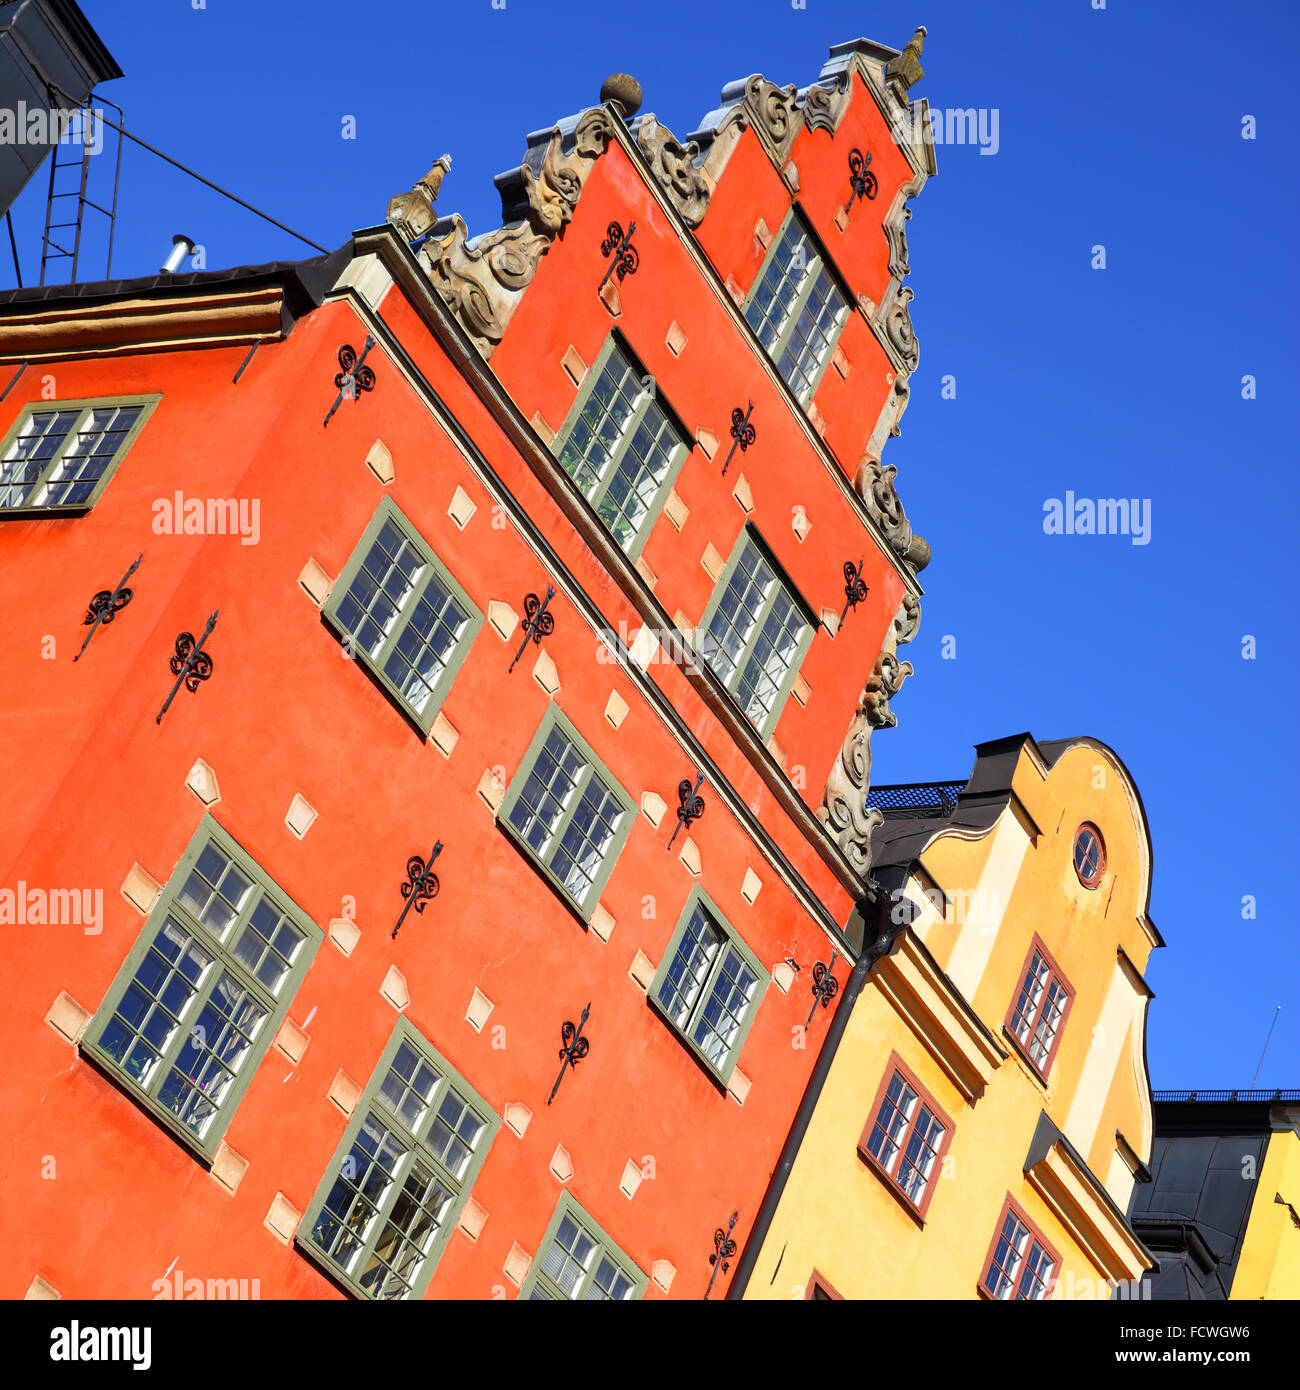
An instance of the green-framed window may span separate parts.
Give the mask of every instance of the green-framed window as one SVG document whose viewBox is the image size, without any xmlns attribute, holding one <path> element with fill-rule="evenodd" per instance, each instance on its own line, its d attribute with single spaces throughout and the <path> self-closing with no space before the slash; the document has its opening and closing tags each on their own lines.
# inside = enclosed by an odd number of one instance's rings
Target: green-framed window
<svg viewBox="0 0 1300 1390">
<path fill-rule="evenodd" d="M 724 1083 L 730 1079 L 770 978 L 767 972 L 705 893 L 698 887 L 693 890 L 647 994 L 652 1003 L 691 1048 Z"/>
<path fill-rule="evenodd" d="M 152 909 L 139 938 L 86 1031 L 83 1047 L 139 1093 L 141 1100 L 192 1147 L 211 1157 L 227 1128 L 251 1076 L 269 1046 L 321 940 L 321 930 L 210 815 L 203 822 Z"/>
<path fill-rule="evenodd" d="M 566 1191 L 562 1195 L 519 1294 L 521 1301 L 634 1301 L 643 1297 L 648 1281 L 647 1276 L 611 1239 Z"/>
<path fill-rule="evenodd" d="M 802 405 L 807 406 L 829 361 L 849 311 L 849 303 L 822 250 L 797 211 L 792 209 L 770 249 L 745 305 L 744 314 L 774 364 Z"/>
<path fill-rule="evenodd" d="M 441 704 L 482 623 L 483 615 L 404 514 L 385 496 L 322 610 L 340 637 L 347 652 L 363 662 L 393 700 L 427 733 Z"/>
<path fill-rule="evenodd" d="M 631 828 L 635 812 L 631 799 L 559 710 L 551 704 L 509 788 L 498 815 L 524 850 L 553 883 L 575 906 L 585 920 L 589 918 Z"/>
<path fill-rule="evenodd" d="M 814 621 L 753 530 L 746 528 L 741 534 L 701 623 L 702 656 L 766 739 L 771 733 L 814 635 Z"/>
<path fill-rule="evenodd" d="M 560 464 L 579 486 L 621 548 L 633 559 L 639 553 L 691 446 L 686 431 L 657 398 L 655 385 L 618 334 L 611 334 L 591 370 L 555 443 Z"/>
<path fill-rule="evenodd" d="M 160 398 L 157 394 L 99 399 L 56 401 L 26 406 L 0 445 L 0 516 L 82 515 L 94 505 Z"/>
<path fill-rule="evenodd" d="M 406 1019 L 400 1019 L 299 1228 L 296 1242 L 349 1290 L 362 1297 L 385 1300 L 418 1299 L 423 1294 L 501 1123 L 498 1114 Z"/>
</svg>

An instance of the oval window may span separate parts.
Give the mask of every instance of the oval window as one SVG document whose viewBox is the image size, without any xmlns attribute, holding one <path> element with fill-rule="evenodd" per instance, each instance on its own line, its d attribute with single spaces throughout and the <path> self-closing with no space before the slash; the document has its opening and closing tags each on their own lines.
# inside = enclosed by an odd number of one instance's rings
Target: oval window
<svg viewBox="0 0 1300 1390">
<path fill-rule="evenodd" d="M 1076 873 L 1082 885 L 1090 889 L 1096 888 L 1100 881 L 1105 867 L 1105 849 L 1099 830 L 1090 823 L 1083 823 L 1077 831 L 1074 844 L 1073 861 Z"/>
</svg>

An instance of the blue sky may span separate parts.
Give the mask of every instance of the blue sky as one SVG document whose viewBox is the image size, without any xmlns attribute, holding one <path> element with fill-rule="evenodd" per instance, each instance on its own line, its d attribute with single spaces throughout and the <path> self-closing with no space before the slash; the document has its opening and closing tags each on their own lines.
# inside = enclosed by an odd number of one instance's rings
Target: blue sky
<svg viewBox="0 0 1300 1390">
<path fill-rule="evenodd" d="M 904 653 L 917 669 L 893 703 L 900 725 L 875 736 L 876 782 L 964 778 L 977 742 L 1027 730 L 1041 739 L 1093 734 L 1118 751 L 1142 790 L 1156 847 L 1152 914 L 1168 942 L 1147 971 L 1156 994 L 1147 1049 L 1156 1088 L 1248 1086 L 1275 1008 L 1283 1006 L 1257 1085 L 1300 1086 L 1297 912 L 1286 900 L 1299 837 L 1294 540 L 1284 531 L 1300 511 L 1296 464 L 1298 144 L 1289 99 L 1300 54 L 1300 11 L 1281 0 L 1239 8 L 1209 0 L 1032 0 L 904 5 L 817 0 L 703 0 L 687 8 L 521 0 L 436 3 L 179 0 L 151 4 L 81 3 L 127 75 L 102 90 L 125 108 L 128 128 L 327 247 L 384 218 L 386 203 L 447 150 L 455 160 L 439 202 L 481 232 L 501 222 L 492 175 L 520 162 L 524 134 L 595 102 L 604 75 L 628 69 L 644 84 L 645 106 L 684 138 L 730 79 L 757 71 L 782 84 L 812 80 L 832 43 L 864 35 L 901 47 L 919 22 L 928 26 L 921 94 L 935 107 L 997 111 L 998 152 L 944 145 L 909 228 L 920 361 L 901 435 L 885 452 L 916 528 L 934 545 L 919 637 Z M 115 274 L 152 273 L 180 230 L 204 245 L 209 268 L 310 255 L 306 248 L 130 145 L 124 156 Z M 1135 497 L 1149 506 L 1150 538 L 1044 534 L 1044 503 L 1072 491 L 1078 498 Z M 41 171 L 14 211 L 25 280 L 36 280 L 46 175 Z M 1255 117 L 1256 139 L 1242 139 L 1243 117 Z M 88 258 L 82 279 L 104 273 Z"/>
</svg>

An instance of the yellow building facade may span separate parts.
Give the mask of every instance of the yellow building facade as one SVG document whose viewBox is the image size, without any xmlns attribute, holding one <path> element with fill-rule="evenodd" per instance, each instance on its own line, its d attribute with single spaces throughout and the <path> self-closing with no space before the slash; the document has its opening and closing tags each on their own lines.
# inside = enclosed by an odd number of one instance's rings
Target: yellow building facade
<svg viewBox="0 0 1300 1390">
<path fill-rule="evenodd" d="M 743 1270 L 745 1298 L 1103 1298 L 1154 1266 L 1125 1216 L 1136 1176 L 1145 1177 L 1154 1123 L 1144 1044 L 1149 991 L 1143 974 L 1150 951 L 1163 943 L 1148 913 L 1152 850 L 1140 798 L 1129 774 L 1112 750 L 1088 737 L 1042 745 L 1023 735 L 981 745 L 967 783 L 875 789 L 870 800 L 881 812 L 873 834 L 873 874 L 886 890 L 874 936 L 845 987 L 841 1025 L 827 1033 L 822 1063 L 754 1232 L 756 1253 Z"/>
</svg>

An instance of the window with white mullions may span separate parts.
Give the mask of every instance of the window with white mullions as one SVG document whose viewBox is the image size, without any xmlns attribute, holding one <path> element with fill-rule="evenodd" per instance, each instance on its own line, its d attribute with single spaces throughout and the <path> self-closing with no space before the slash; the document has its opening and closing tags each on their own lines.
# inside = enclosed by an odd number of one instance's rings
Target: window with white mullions
<svg viewBox="0 0 1300 1390">
<path fill-rule="evenodd" d="M 933 1195 L 935 1179 L 952 1134 L 952 1124 L 895 1055 L 894 1063 L 877 1097 L 874 1112 L 859 1141 L 859 1153 L 873 1165 L 883 1179 L 894 1187 L 914 1210 L 923 1216 Z"/>
<path fill-rule="evenodd" d="M 671 1024 L 723 1081 L 730 1078 L 768 976 L 751 954 L 698 889 L 692 895 L 651 987 L 650 997 Z"/>
<path fill-rule="evenodd" d="M 820 250 L 796 212 L 792 211 L 770 250 L 744 310 L 745 315 L 772 361 L 802 405 L 807 406 L 832 354 L 848 312 L 848 301 L 826 264 Z"/>
<path fill-rule="evenodd" d="M 499 1123 L 495 1114 L 410 1026 L 400 1023 L 361 1101 L 328 1174 L 312 1202 L 310 1223 L 304 1221 L 299 1241 L 356 1293 L 379 1300 L 405 1300 L 422 1294 L 439 1254 L 459 1215 Z"/>
<path fill-rule="evenodd" d="M 744 532 L 704 620 L 702 655 L 763 735 L 769 735 L 797 674 L 798 666 L 812 638 L 812 626 L 792 594 L 751 534 Z"/>
<path fill-rule="evenodd" d="M 427 732 L 483 617 L 400 511 L 385 499 L 325 606 L 325 613 L 338 631 L 350 655 L 362 661 Z"/>
<path fill-rule="evenodd" d="M 90 1054 L 129 1081 L 147 1103 L 204 1152 L 212 1152 L 228 1124 L 253 1068 L 260 1061 L 320 938 L 318 930 L 214 824 L 206 823 L 159 899 L 136 946 L 119 973 L 87 1035 Z"/>
<path fill-rule="evenodd" d="M 672 478 L 690 448 L 685 435 L 656 399 L 654 385 L 616 338 L 611 336 L 583 386 L 572 414 L 556 442 L 560 465 L 569 473 L 624 551 L 635 558 L 661 507 Z"/>
<path fill-rule="evenodd" d="M 1004 1301 L 1042 1301 L 1049 1296 L 1057 1266 L 1057 1256 L 1008 1199 L 982 1282 L 985 1290 L 993 1298 Z"/>
<path fill-rule="evenodd" d="M 1045 1077 L 1057 1049 L 1073 992 L 1056 968 L 1044 947 L 1036 943 L 1033 947 L 1006 1025 L 1039 1072 Z"/>
<path fill-rule="evenodd" d="M 567 1194 L 562 1198 L 520 1294 L 521 1299 L 528 1301 L 630 1301 L 642 1297 L 646 1284 L 645 1276 Z"/>
<path fill-rule="evenodd" d="M 6 439 L 0 457 L 0 511 L 80 514 L 92 506 L 146 419 L 157 397 L 135 397 L 117 401 L 56 403 L 48 409 L 28 407 Z"/>
<path fill-rule="evenodd" d="M 567 724 L 551 710 L 508 793 L 503 812 L 507 824 L 558 887 L 584 912 L 590 910 L 630 828 L 631 802 Z"/>
</svg>

